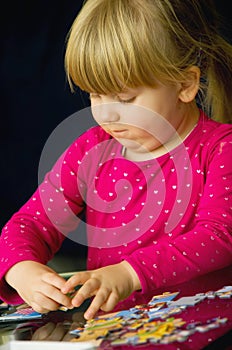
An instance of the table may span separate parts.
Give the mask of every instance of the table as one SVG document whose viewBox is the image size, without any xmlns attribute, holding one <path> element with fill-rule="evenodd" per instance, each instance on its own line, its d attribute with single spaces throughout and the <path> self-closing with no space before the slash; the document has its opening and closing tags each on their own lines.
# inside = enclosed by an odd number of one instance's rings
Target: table
<svg viewBox="0 0 232 350">
<path fill-rule="evenodd" d="M 149 350 L 153 349 L 168 350 L 197 350 L 201 349 L 210 350 L 232 350 L 232 298 L 226 299 L 221 299 L 217 297 L 213 299 L 205 299 L 194 306 L 189 306 L 179 314 L 177 316 L 188 322 L 194 322 L 199 321 L 204 323 L 208 320 L 218 316 L 227 318 L 227 322 L 222 325 L 218 328 L 203 333 L 197 332 L 189 336 L 185 342 L 178 342 L 167 344 L 149 344 L 136 346 L 130 346 L 126 345 L 120 346 L 111 346 L 108 341 L 103 341 L 100 345 L 95 347 L 89 343 L 84 348 L 84 344 L 69 342 L 74 337 L 68 332 L 78 326 L 83 326 L 84 323 L 83 312 L 78 309 L 70 310 L 66 312 L 61 311 L 51 312 L 46 315 L 41 319 L 27 322 L 0 324 L 0 349 L 21 350 L 31 349 L 36 350 L 36 346 L 43 341 L 42 349 L 54 349 L 58 350 L 62 343 L 62 350 L 75 349 L 93 349 L 95 348 L 103 350 Z M 18 341 L 14 344 L 14 347 L 9 347 L 10 341 Z M 24 343 L 24 347 L 18 345 Z"/>
</svg>

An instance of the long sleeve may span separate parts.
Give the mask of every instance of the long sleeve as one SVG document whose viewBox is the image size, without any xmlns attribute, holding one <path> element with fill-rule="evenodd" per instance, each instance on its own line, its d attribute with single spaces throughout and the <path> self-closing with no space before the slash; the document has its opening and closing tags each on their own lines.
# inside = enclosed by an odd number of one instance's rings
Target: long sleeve
<svg viewBox="0 0 232 350">
<path fill-rule="evenodd" d="M 18 262 L 26 260 L 31 260 L 46 264 L 54 255 L 59 249 L 67 234 L 75 230 L 79 223 L 79 217 L 85 209 L 85 205 L 82 196 L 79 191 L 78 184 L 79 179 L 77 179 L 78 167 L 85 152 L 97 142 L 97 138 L 92 136 L 95 132 L 91 130 L 85 133 L 66 150 L 57 161 L 49 173 L 47 173 L 44 180 L 32 196 L 12 217 L 4 227 L 0 239 L 0 298 L 10 303 L 22 302 L 13 289 L 5 282 L 4 277 L 9 268 Z M 86 142 L 87 138 L 89 142 Z"/>
<path fill-rule="evenodd" d="M 28 259 L 46 263 L 59 248 L 66 235 L 77 227 L 79 219 L 84 211 L 87 226 L 88 246 L 87 269 L 93 269 L 127 260 L 138 274 L 142 288 L 140 295 L 147 296 L 160 289 L 165 290 L 232 265 L 232 168 L 231 164 L 232 142 L 232 126 L 217 123 L 209 119 L 202 113 L 199 122 L 181 146 L 174 149 L 159 158 L 140 162 L 131 162 L 123 157 L 121 145 L 104 132 L 100 127 L 94 127 L 77 139 L 60 158 L 33 196 L 9 221 L 4 228 L 0 241 L 1 264 L 0 289 L 2 298 L 15 301 L 16 297 L 4 280 L 4 275 L 9 268 L 17 262 Z M 136 291 L 128 300 L 135 302 L 139 299 Z"/>
<path fill-rule="evenodd" d="M 201 144 L 192 149 L 192 154 L 191 158 L 193 177 L 193 192 L 187 209 L 183 218 L 175 228 L 164 237 L 159 240 L 155 240 L 151 245 L 136 250 L 130 255 L 123 256 L 133 267 L 136 271 L 140 279 L 142 285 L 143 293 L 148 292 L 152 287 L 156 288 L 173 286 L 200 276 L 223 268 L 232 264 L 232 166 L 231 162 L 232 146 L 232 134 L 230 128 L 220 133 L 220 129 L 211 132 L 207 142 L 203 140 Z M 184 200 L 185 192 L 179 201 Z M 205 131 L 203 124 L 201 134 Z M 192 208 L 196 208 L 195 214 Z"/>
</svg>

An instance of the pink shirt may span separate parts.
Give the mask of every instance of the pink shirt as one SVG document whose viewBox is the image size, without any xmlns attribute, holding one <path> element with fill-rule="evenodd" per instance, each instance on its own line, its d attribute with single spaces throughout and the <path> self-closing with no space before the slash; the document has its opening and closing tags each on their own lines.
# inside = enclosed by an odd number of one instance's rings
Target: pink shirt
<svg viewBox="0 0 232 350">
<path fill-rule="evenodd" d="M 29 200 L 9 221 L 3 229 L 0 241 L 0 298 L 12 304 L 21 302 L 19 296 L 5 282 L 4 275 L 11 266 L 22 260 L 33 260 L 46 264 L 58 250 L 66 236 L 77 227 L 81 216 L 85 214 L 88 238 L 88 269 L 93 269 L 127 260 L 136 271 L 141 282 L 142 290 L 134 293 L 124 303 L 125 308 L 148 299 L 160 290 L 167 291 L 182 286 L 191 287 L 189 281 L 200 281 L 197 288 L 202 285 L 201 276 L 213 276 L 209 273 L 231 266 L 232 262 L 232 168 L 231 160 L 232 150 L 232 126 L 218 123 L 209 119 L 201 112 L 198 124 L 180 145 L 155 159 L 137 162 L 129 161 L 122 156 L 122 146 L 99 126 L 93 127 L 79 137 L 64 153 L 46 176 L 44 181 Z M 230 269 L 224 279 L 230 283 L 232 274 Z M 76 234 L 76 241 L 81 243 L 81 238 Z"/>
</svg>

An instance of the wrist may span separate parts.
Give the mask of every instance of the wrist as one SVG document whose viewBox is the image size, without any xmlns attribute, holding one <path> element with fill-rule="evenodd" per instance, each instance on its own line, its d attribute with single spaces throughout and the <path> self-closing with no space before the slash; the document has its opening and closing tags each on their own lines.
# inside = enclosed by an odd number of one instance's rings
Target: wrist
<svg viewBox="0 0 232 350">
<path fill-rule="evenodd" d="M 6 273 L 4 277 L 4 278 L 8 285 L 12 287 L 12 288 L 16 288 L 17 283 L 22 281 L 22 271 L 25 271 L 26 268 L 28 263 L 29 265 L 34 262 L 26 260 L 24 261 L 22 261 L 18 262 L 12 266 L 10 268 Z"/>
<path fill-rule="evenodd" d="M 126 270 L 129 276 L 132 283 L 132 287 L 133 291 L 136 291 L 141 289 L 141 285 L 140 281 L 136 272 L 130 264 L 125 260 L 124 260 L 119 264 L 123 267 L 124 271 Z"/>
</svg>

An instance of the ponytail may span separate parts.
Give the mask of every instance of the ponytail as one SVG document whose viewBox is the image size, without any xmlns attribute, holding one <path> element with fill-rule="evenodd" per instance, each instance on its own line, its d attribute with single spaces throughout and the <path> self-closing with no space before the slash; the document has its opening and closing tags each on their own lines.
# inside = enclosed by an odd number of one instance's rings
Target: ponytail
<svg viewBox="0 0 232 350">
<path fill-rule="evenodd" d="M 207 113 L 215 120 L 220 122 L 231 123 L 232 121 L 232 44 L 226 34 L 226 29 L 231 29 L 217 10 L 213 1 L 211 0 L 199 2 L 199 0 L 192 0 L 201 5 L 202 17 L 204 25 L 200 29 L 202 34 L 201 39 L 203 41 L 202 58 L 203 64 L 201 68 L 202 70 L 203 78 L 206 83 L 204 89 L 205 105 L 207 109 Z"/>
<path fill-rule="evenodd" d="M 225 39 L 218 35 L 215 39 L 215 42 L 212 48 L 213 54 L 209 55 L 207 60 L 205 96 L 205 100 L 206 106 L 209 106 L 209 113 L 213 119 L 217 120 L 221 122 L 230 123 L 232 122 L 232 47 Z"/>
</svg>

